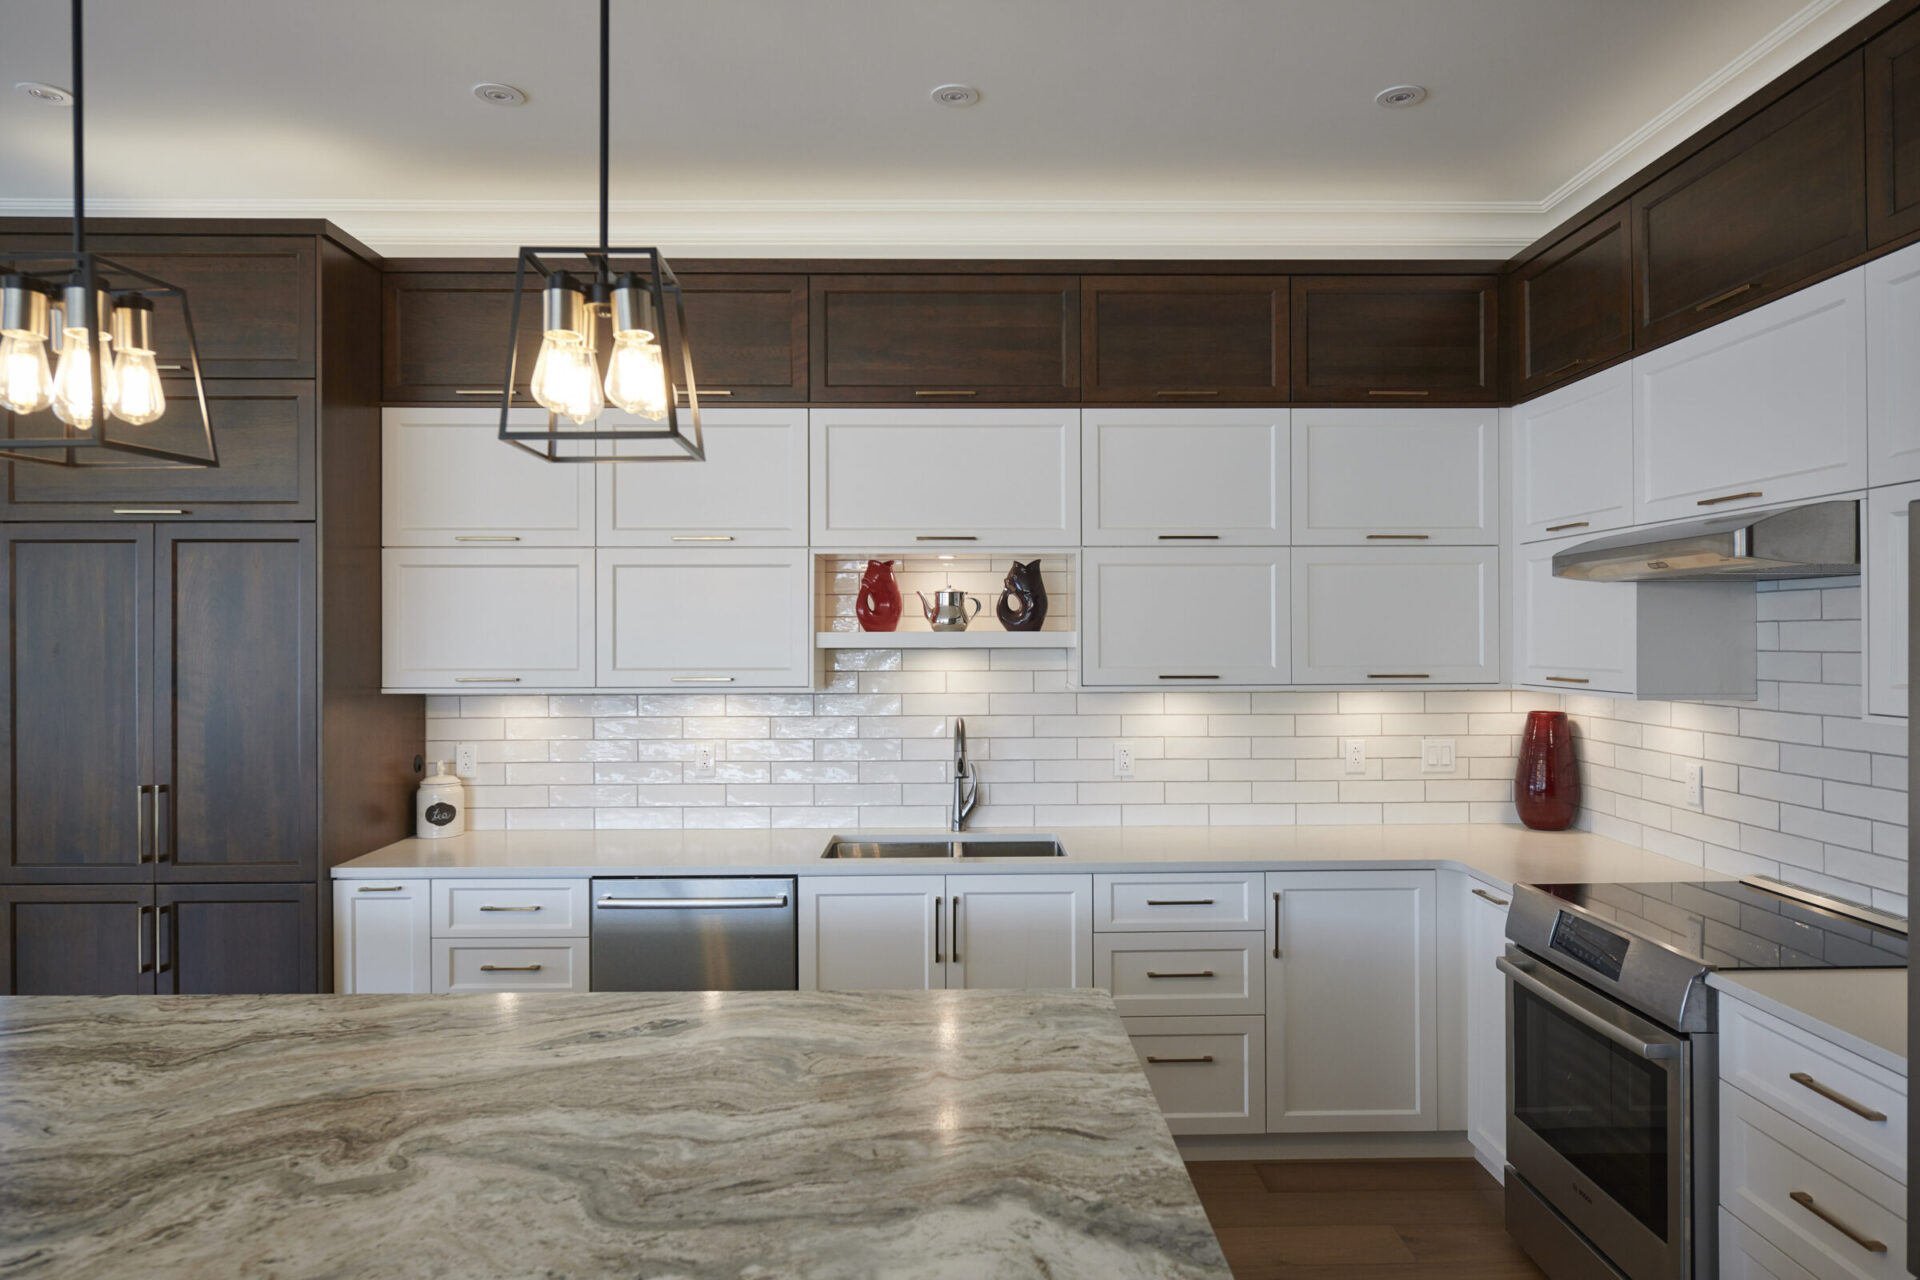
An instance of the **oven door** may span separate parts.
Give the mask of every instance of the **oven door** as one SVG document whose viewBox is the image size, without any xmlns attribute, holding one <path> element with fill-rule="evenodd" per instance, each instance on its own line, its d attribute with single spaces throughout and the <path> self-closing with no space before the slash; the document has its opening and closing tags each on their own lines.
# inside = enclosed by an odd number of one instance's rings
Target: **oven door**
<svg viewBox="0 0 1920 1280">
<path fill-rule="evenodd" d="M 1690 1043 L 1514 947 L 1497 963 L 1507 978 L 1508 1078 L 1507 1155 L 1512 1168 L 1631 1280 L 1674 1280 L 1688 1276 L 1691 1257 Z"/>
</svg>

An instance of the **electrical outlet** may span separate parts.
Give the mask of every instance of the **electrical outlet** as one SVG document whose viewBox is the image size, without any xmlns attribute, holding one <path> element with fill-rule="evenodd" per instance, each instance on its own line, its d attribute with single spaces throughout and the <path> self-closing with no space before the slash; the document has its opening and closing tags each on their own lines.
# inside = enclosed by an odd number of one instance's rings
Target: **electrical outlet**
<svg viewBox="0 0 1920 1280">
<path fill-rule="evenodd" d="M 1451 738 L 1423 738 L 1421 743 L 1422 755 L 1421 773 L 1425 775 L 1452 775 L 1456 773 L 1456 740 Z"/>
<path fill-rule="evenodd" d="M 1357 738 L 1344 739 L 1342 746 L 1345 762 L 1345 772 L 1349 775 L 1357 775 L 1364 774 L 1366 767 L 1365 739 Z"/>
<path fill-rule="evenodd" d="M 713 778 L 715 770 L 715 751 L 713 745 L 701 744 L 697 748 L 690 766 L 691 776 L 695 778 Z"/>
<path fill-rule="evenodd" d="M 1697 762 L 1689 762 L 1683 766 L 1683 779 L 1685 787 L 1686 804 L 1693 809 L 1699 810 L 1704 808 L 1703 781 L 1703 766 Z"/>
<path fill-rule="evenodd" d="M 472 743 L 460 743 L 457 748 L 457 759 L 455 772 L 458 776 L 469 779 L 475 777 L 477 773 L 476 746 Z"/>
<path fill-rule="evenodd" d="M 1117 778 L 1132 778 L 1134 774 L 1134 749 L 1131 743 L 1116 743 L 1114 747 L 1113 764 L 1113 776 Z"/>
</svg>

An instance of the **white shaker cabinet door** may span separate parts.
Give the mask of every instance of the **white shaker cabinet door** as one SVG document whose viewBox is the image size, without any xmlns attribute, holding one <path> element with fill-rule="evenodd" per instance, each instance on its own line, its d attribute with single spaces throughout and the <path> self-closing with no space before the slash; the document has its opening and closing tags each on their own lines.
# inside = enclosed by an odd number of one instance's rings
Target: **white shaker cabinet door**
<svg viewBox="0 0 1920 1280">
<path fill-rule="evenodd" d="M 1864 269 L 1866 280 L 1869 459 L 1868 474 L 1871 485 L 1920 481 L 1920 358 L 1920 244 L 1870 262 Z"/>
<path fill-rule="evenodd" d="M 1514 673 L 1521 684 L 1554 691 L 1629 694 L 1636 692 L 1637 620 L 1637 585 L 1632 583 L 1602 583 L 1554 577 L 1552 556 L 1582 542 L 1580 537 L 1522 545 L 1517 551 L 1514 575 Z"/>
<path fill-rule="evenodd" d="M 425 994 L 433 991 L 430 880 L 344 879 L 333 880 L 334 989 L 337 994 Z"/>
<path fill-rule="evenodd" d="M 1869 490 L 1865 508 L 1865 563 L 1863 571 L 1865 628 L 1867 707 L 1869 714 L 1905 717 L 1909 714 L 1909 684 L 1908 657 L 1910 503 L 1920 500 L 1920 483 Z"/>
<path fill-rule="evenodd" d="M 1089 549 L 1083 553 L 1085 614 L 1082 638 L 1084 684 L 1091 686 L 1138 684 L 1164 688 L 1286 684 L 1289 678 L 1288 552 L 1283 549 Z"/>
<path fill-rule="evenodd" d="M 942 875 L 802 876 L 799 881 L 799 988 L 803 990 L 939 989 L 946 986 L 946 878 Z"/>
<path fill-rule="evenodd" d="M 902 409 L 811 409 L 812 543 L 821 547 L 881 548 L 999 546 L 1033 549 L 1075 545 L 1080 533 L 1079 411 L 1055 409 Z"/>
<path fill-rule="evenodd" d="M 812 671 L 809 558 L 805 550 L 688 548 L 683 550 L 603 550 L 598 553 L 598 684 L 602 687 L 648 687 L 716 690 L 810 686 Z"/>
<path fill-rule="evenodd" d="M 1288 411 L 1281 409 L 1086 409 L 1082 411 L 1081 444 L 1084 541 L 1087 545 L 1283 545 L 1288 541 L 1289 465 Z"/>
<path fill-rule="evenodd" d="M 592 546 L 594 542 L 594 464 L 549 462 L 498 438 L 499 410 L 419 407 L 382 410 L 382 543 L 390 547 L 435 546 Z M 509 418 L 516 427 L 545 427 L 545 411 L 512 410 Z"/>
<path fill-rule="evenodd" d="M 805 546 L 807 539 L 807 412 L 800 407 L 701 410 L 705 460 L 599 464 L 599 546 Z M 679 450 L 620 443 L 607 446 L 618 454 L 642 453 L 670 458 Z"/>
<path fill-rule="evenodd" d="M 1505 980 L 1494 964 L 1505 951 L 1505 925 L 1510 894 L 1466 876 L 1466 972 L 1468 1136 L 1478 1159 L 1497 1178 L 1504 1177 L 1507 1066 Z"/>
<path fill-rule="evenodd" d="M 1867 482 L 1865 283 L 1858 269 L 1716 325 L 1633 360 L 1637 523 L 1701 516 L 1864 488 Z"/>
<path fill-rule="evenodd" d="M 1376 687 L 1495 682 L 1500 676 L 1498 548 L 1295 548 L 1292 558 L 1292 679 L 1295 684 L 1346 684 Z"/>
<path fill-rule="evenodd" d="M 1090 987 L 1093 981 L 1092 875 L 1020 874 L 969 874 L 947 877 L 949 911 L 947 987 L 977 989 L 1034 989 Z"/>
<path fill-rule="evenodd" d="M 1292 540 L 1295 545 L 1495 544 L 1499 541 L 1498 454 L 1498 410 L 1486 409 L 1297 409 L 1292 412 Z"/>
<path fill-rule="evenodd" d="M 1589 534 L 1633 523 L 1633 398 L 1630 366 L 1621 365 L 1578 381 L 1512 409 L 1515 527 L 1521 542 L 1578 532 Z"/>
<path fill-rule="evenodd" d="M 588 687 L 594 683 L 594 551 L 583 548 L 507 548 L 488 550 L 465 548 L 389 549 L 383 552 L 383 686 L 391 691 L 458 690 L 476 692 Z"/>
</svg>

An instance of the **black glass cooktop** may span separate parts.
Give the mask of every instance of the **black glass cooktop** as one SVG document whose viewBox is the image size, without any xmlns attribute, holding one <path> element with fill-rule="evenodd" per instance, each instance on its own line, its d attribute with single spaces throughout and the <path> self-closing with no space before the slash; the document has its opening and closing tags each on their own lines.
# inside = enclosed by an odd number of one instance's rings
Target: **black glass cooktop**
<svg viewBox="0 0 1920 1280">
<path fill-rule="evenodd" d="M 1891 917 L 1865 919 L 1845 913 L 1851 904 L 1816 905 L 1748 880 L 1691 883 L 1532 885 L 1539 891 L 1573 904 L 1632 933 L 1658 941 L 1719 969 L 1870 968 L 1905 967 L 1909 956 L 1904 922 Z"/>
</svg>

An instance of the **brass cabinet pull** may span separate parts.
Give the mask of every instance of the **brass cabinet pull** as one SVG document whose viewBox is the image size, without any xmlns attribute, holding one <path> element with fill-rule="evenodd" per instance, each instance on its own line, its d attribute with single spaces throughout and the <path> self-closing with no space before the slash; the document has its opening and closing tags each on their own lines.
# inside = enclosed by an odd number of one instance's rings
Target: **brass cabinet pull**
<svg viewBox="0 0 1920 1280">
<path fill-rule="evenodd" d="M 497 396 L 501 394 L 500 388 L 491 389 L 455 389 L 454 394 L 460 396 Z"/>
<path fill-rule="evenodd" d="M 1366 540 L 1430 540 L 1430 535 L 1398 534 L 1368 534 Z"/>
<path fill-rule="evenodd" d="M 1207 970 L 1203 971 L 1181 972 L 1164 972 L 1148 971 L 1145 976 L 1150 979 L 1173 979 L 1212 978 L 1216 976 L 1215 971 Z"/>
<path fill-rule="evenodd" d="M 1586 527 L 1590 525 L 1590 521 L 1577 521 L 1546 527 L 1545 531 L 1550 533 Z"/>
<path fill-rule="evenodd" d="M 481 912 L 537 912 L 544 909 L 539 905 L 509 906 L 483 905 L 478 908 Z"/>
<path fill-rule="evenodd" d="M 734 540 L 733 535 L 723 535 L 712 534 L 708 535 L 672 535 L 670 540 L 676 542 L 730 542 Z"/>
<path fill-rule="evenodd" d="M 944 958 L 942 944 L 942 931 L 944 900 L 944 895 L 937 895 L 935 899 L 934 922 L 934 950 L 933 961 L 937 964 L 944 963 Z"/>
<path fill-rule="evenodd" d="M 735 393 L 731 390 L 725 389 L 701 389 L 698 394 L 702 397 L 730 397 Z M 683 387 L 676 387 L 675 392 L 677 397 L 685 399 L 690 397 L 689 389 Z"/>
<path fill-rule="evenodd" d="M 372 892 L 380 893 L 383 892 L 398 892 L 403 891 L 404 886 L 363 886 L 358 888 L 357 892 L 363 893 Z"/>
<path fill-rule="evenodd" d="M 121 515 L 158 516 L 162 515 L 177 516 L 191 514 L 190 509 L 172 508 L 112 508 L 112 514 Z"/>
<path fill-rule="evenodd" d="M 1820 1206 L 1811 1194 L 1803 1191 L 1795 1190 L 1790 1193 L 1790 1198 L 1808 1211 L 1867 1251 L 1878 1254 L 1885 1254 L 1889 1249 L 1884 1242 L 1865 1237 Z"/>
<path fill-rule="evenodd" d="M 1191 1057 L 1162 1057 L 1148 1056 L 1146 1060 L 1148 1064 L 1210 1064 L 1214 1062 L 1214 1058 L 1211 1054 Z"/>
<path fill-rule="evenodd" d="M 159 364 L 154 367 L 160 371 L 164 372 L 173 371 L 182 371 L 185 366 L 178 364 Z"/>
<path fill-rule="evenodd" d="M 488 964 L 482 964 L 479 969 L 483 972 L 531 972 L 540 971 L 543 966 L 538 963 L 533 964 L 513 966 Z"/>
<path fill-rule="evenodd" d="M 1588 678 L 1583 678 L 1559 676 L 1546 676 L 1545 681 L 1554 682 L 1583 685 L 1591 683 Z"/>
<path fill-rule="evenodd" d="M 1749 282 L 1728 290 L 1696 305 L 1694 309 L 1697 313 L 1707 310 L 1731 299 L 1741 295 L 1754 288 L 1754 284 Z"/>
<path fill-rule="evenodd" d="M 1220 535 L 1216 534 L 1161 534 L 1157 536 L 1158 540 L 1219 540 Z"/>
<path fill-rule="evenodd" d="M 1431 392 L 1424 390 L 1368 390 L 1367 395 L 1375 397 L 1400 397 L 1415 398 L 1428 396 Z"/>
<path fill-rule="evenodd" d="M 1217 680 L 1221 678 L 1216 674 L 1161 674 L 1156 677 L 1161 680 Z"/>
<path fill-rule="evenodd" d="M 925 542 L 944 541 L 978 541 L 977 535 L 916 535 L 915 541 Z"/>
<path fill-rule="evenodd" d="M 522 539 L 516 535 L 455 535 L 454 541 L 459 542 L 518 542 Z"/>
<path fill-rule="evenodd" d="M 153 964 L 148 958 L 148 939 L 147 916 L 154 909 L 143 905 L 137 908 L 136 919 L 136 950 L 137 974 L 143 975 L 153 971 Z"/>
<path fill-rule="evenodd" d="M 1761 498 L 1764 494 L 1760 491 L 1750 491 L 1696 501 L 1698 506 L 1710 506 L 1738 500 Z"/>
<path fill-rule="evenodd" d="M 961 957 L 959 944 L 960 936 L 960 912 L 962 895 L 957 893 L 952 897 L 951 939 L 949 949 L 951 960 L 957 964 L 961 962 Z"/>
<path fill-rule="evenodd" d="M 1220 394 L 1218 390 L 1206 389 L 1195 389 L 1191 390 L 1159 390 L 1155 392 L 1157 397 L 1212 397 Z"/>
<path fill-rule="evenodd" d="M 146 798 L 149 792 L 149 785 L 139 783 L 136 787 L 136 847 L 138 864 L 144 864 L 149 861 L 146 817 L 147 811 Z"/>
<path fill-rule="evenodd" d="M 939 397 L 972 397 L 978 393 L 974 390 L 916 390 L 914 394 L 918 397 L 932 398 Z"/>
<path fill-rule="evenodd" d="M 1369 673 L 1367 679 L 1424 679 L 1431 678 L 1428 673 Z"/>
<path fill-rule="evenodd" d="M 1198 899 L 1194 900 L 1146 900 L 1146 906 L 1210 906 L 1215 904 L 1215 899 Z"/>
<path fill-rule="evenodd" d="M 467 677 L 454 677 L 454 683 L 520 683 L 521 677 L 499 676 L 467 676 Z"/>
<path fill-rule="evenodd" d="M 1282 895 L 1280 891 L 1272 893 L 1274 913 L 1274 940 L 1272 950 L 1272 958 L 1277 960 L 1282 958 L 1281 943 L 1281 905 Z"/>
<path fill-rule="evenodd" d="M 735 682 L 735 678 L 731 676 L 698 676 L 676 675 L 669 678 L 672 683 L 730 683 Z"/>
<path fill-rule="evenodd" d="M 1471 892 L 1497 906 L 1505 907 L 1509 905 L 1509 900 L 1495 897 L 1492 893 L 1480 888 L 1474 888 Z"/>
<path fill-rule="evenodd" d="M 1789 1079 L 1813 1092 L 1871 1122 L 1884 1123 L 1888 1118 L 1885 1113 L 1862 1104 L 1832 1089 L 1805 1072 L 1790 1073 Z"/>
</svg>

